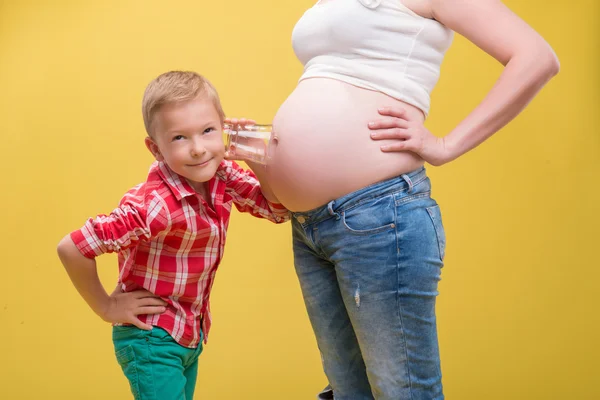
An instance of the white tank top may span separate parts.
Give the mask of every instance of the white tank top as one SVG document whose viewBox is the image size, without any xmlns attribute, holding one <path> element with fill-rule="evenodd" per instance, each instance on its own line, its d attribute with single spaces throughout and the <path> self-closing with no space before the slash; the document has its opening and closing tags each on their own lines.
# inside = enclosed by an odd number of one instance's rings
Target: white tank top
<svg viewBox="0 0 600 400">
<path fill-rule="evenodd" d="M 294 28 L 292 35 L 292 44 L 297 57 L 305 67 L 300 80 L 317 77 L 336 79 L 363 88 L 378 91 L 415 106 L 428 115 L 430 104 L 430 94 L 439 78 L 440 67 L 445 53 L 452 42 L 453 32 L 435 20 L 421 17 L 402 4 L 400 0 L 329 0 L 323 3 L 319 0 L 317 4 L 305 12 Z"/>
</svg>

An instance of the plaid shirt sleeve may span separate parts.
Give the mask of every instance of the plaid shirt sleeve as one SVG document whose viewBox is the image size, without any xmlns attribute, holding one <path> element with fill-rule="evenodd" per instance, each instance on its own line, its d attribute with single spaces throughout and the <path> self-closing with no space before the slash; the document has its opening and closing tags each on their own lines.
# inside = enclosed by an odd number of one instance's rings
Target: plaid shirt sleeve
<svg viewBox="0 0 600 400">
<path fill-rule="evenodd" d="M 281 204 L 268 201 L 262 193 L 259 182 L 254 173 L 250 170 L 245 170 L 234 162 L 228 162 L 226 170 L 227 174 L 227 183 L 228 191 L 231 196 L 236 207 L 241 212 L 246 212 L 256 217 L 264 218 L 276 223 L 282 223 L 290 220 L 290 212 Z"/>
<path fill-rule="evenodd" d="M 141 185 L 130 190 L 122 199 L 119 206 L 108 215 L 102 214 L 88 220 L 83 227 L 69 234 L 79 250 L 85 257 L 92 258 L 105 253 L 118 252 L 134 246 L 141 241 L 146 241 L 156 236 L 168 226 L 167 217 L 168 213 L 163 200 L 158 196 L 144 196 L 143 186 Z"/>
</svg>

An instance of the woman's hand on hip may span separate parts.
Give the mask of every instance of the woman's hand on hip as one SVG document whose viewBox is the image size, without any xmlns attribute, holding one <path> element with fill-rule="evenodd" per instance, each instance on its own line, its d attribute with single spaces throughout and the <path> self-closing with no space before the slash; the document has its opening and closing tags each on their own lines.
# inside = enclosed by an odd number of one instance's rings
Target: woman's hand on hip
<svg viewBox="0 0 600 400">
<path fill-rule="evenodd" d="M 368 123 L 368 127 L 372 130 L 371 137 L 374 140 L 396 140 L 395 143 L 387 144 L 380 147 L 383 152 L 398 152 L 409 151 L 415 153 L 428 163 L 435 166 L 439 166 L 452 160 L 451 153 L 447 147 L 444 138 L 439 138 L 435 136 L 427 129 L 426 129 L 421 121 L 412 121 L 407 115 L 404 109 L 397 107 L 385 107 L 378 110 L 379 114 L 384 118 Z"/>
</svg>

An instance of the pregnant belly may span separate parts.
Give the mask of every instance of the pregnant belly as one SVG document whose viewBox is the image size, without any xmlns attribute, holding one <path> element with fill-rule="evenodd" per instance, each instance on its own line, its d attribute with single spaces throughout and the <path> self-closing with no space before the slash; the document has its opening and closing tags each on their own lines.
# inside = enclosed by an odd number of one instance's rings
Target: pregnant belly
<svg viewBox="0 0 600 400">
<path fill-rule="evenodd" d="M 412 118 L 424 119 L 422 113 L 414 107 L 377 92 L 363 89 L 335 80 L 322 78 L 314 78 L 301 81 L 295 90 L 280 107 L 273 121 L 273 128 L 278 140 L 271 150 L 271 158 L 267 171 L 268 182 L 281 203 L 293 211 L 305 211 L 321 206 L 334 199 L 374 183 L 414 170 L 423 164 L 423 160 L 411 152 L 382 153 L 379 147 L 388 141 L 371 141 L 367 122 L 380 118 L 377 109 L 384 106 L 399 105 L 407 109 Z"/>
</svg>

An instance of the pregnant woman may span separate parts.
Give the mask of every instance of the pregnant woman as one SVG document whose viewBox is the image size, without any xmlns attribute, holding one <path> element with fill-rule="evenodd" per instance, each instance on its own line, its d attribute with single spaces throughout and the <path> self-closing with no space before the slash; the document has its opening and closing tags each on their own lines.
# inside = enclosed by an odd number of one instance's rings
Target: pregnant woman
<svg viewBox="0 0 600 400">
<path fill-rule="evenodd" d="M 320 349 L 324 370 L 337 400 L 424 400 L 443 399 L 435 310 L 437 287 L 444 258 L 445 238 L 439 207 L 430 194 L 431 186 L 423 164 L 442 165 L 473 149 L 518 115 L 559 68 L 556 56 L 544 39 L 498 0 L 322 0 L 304 13 L 292 33 L 293 48 L 305 68 L 297 87 L 280 108 L 273 122 L 277 140 L 267 172 L 268 181 L 278 199 L 293 212 L 293 245 L 295 266 L 311 323 Z M 453 130 L 438 138 L 422 126 L 430 108 L 430 93 L 438 80 L 441 62 L 455 32 L 464 36 L 505 66 L 500 78 L 482 102 Z"/>
</svg>

